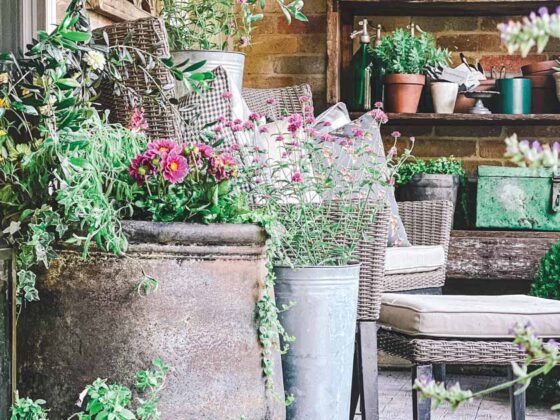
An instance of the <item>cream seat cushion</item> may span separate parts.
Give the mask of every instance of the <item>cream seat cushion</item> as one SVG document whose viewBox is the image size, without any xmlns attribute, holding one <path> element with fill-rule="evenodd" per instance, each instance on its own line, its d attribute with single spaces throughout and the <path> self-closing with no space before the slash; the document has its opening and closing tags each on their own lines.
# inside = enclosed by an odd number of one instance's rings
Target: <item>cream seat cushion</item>
<svg viewBox="0 0 560 420">
<path fill-rule="evenodd" d="M 539 336 L 549 338 L 560 338 L 560 301 L 544 299 L 522 295 L 493 296 L 427 295 L 383 294 L 379 324 L 384 328 L 411 336 L 426 337 L 475 338 L 511 338 L 510 329 L 517 323 L 525 324 L 529 321 Z"/>
<path fill-rule="evenodd" d="M 433 271 L 441 267 L 445 264 L 445 252 L 443 246 L 421 246 L 399 247 L 388 247 L 386 252 L 385 267 L 385 274 L 387 275 L 416 273 Z"/>
</svg>

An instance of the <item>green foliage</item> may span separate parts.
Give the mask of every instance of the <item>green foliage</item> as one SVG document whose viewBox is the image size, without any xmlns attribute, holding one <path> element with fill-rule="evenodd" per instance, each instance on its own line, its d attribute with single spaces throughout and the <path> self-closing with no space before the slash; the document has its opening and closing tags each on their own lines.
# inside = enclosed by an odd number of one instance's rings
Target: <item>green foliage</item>
<svg viewBox="0 0 560 420">
<path fill-rule="evenodd" d="M 390 35 L 383 38 L 380 44 L 373 51 L 379 58 L 382 62 L 387 74 L 424 74 L 426 66 L 444 66 L 450 64 L 450 52 L 446 49 L 437 48 L 433 37 L 427 33 L 423 33 L 418 36 L 413 36 L 409 31 L 402 29 L 397 29 Z"/>
<path fill-rule="evenodd" d="M 171 49 L 175 51 L 182 50 L 227 50 L 232 47 L 246 47 L 250 44 L 254 24 L 263 20 L 266 0 L 250 0 L 239 2 L 228 0 L 164 0 L 162 14 L 166 23 Z M 304 0 L 296 0 L 285 4 L 285 0 L 274 0 L 290 24 L 292 18 L 306 22 L 307 18 L 302 11 Z M 233 40 L 234 45 L 230 45 Z"/>
<path fill-rule="evenodd" d="M 400 167 L 395 176 L 396 185 L 406 185 L 415 175 L 422 174 L 438 174 L 459 175 L 463 180 L 465 173 L 461 162 L 452 156 L 449 158 L 443 157 L 433 160 L 428 161 L 420 159 L 416 159 L 411 162 L 405 163 Z"/>
<path fill-rule="evenodd" d="M 73 414 L 67 419 L 90 420 L 160 420 L 160 414 L 158 407 L 160 399 L 159 394 L 163 390 L 169 368 L 160 358 L 156 358 L 152 363 L 154 367 L 150 370 L 136 372 L 136 394 L 129 388 L 119 384 L 109 384 L 106 379 L 97 379 L 81 393 L 77 404 L 80 408 L 86 401 L 85 410 Z M 48 420 L 48 411 L 42 407 L 47 403 L 43 400 L 20 399 L 16 393 L 16 401 L 11 410 L 11 420 Z"/>
<path fill-rule="evenodd" d="M 133 208 L 131 204 L 139 188 L 131 183 L 127 171 L 131 156 L 139 152 L 146 141 L 145 136 L 117 126 L 107 125 L 96 116 L 86 122 L 75 131 L 63 130 L 37 144 L 26 155 L 9 157 L 0 163 L 0 187 L 10 199 L 1 201 L 0 215 L 3 225 L 8 226 L 5 231 L 12 242 L 18 245 L 18 302 L 38 300 L 39 296 L 35 286 L 35 274 L 30 270 L 37 265 L 47 266 L 55 256 L 54 244 L 59 240 L 82 246 L 85 258 L 92 242 L 101 249 L 121 255 L 127 248 L 127 242 L 122 232 L 119 219 L 132 216 Z M 11 146 L 8 138 L 1 151 L 6 152 Z"/>
<path fill-rule="evenodd" d="M 11 408 L 11 420 L 46 420 L 49 418 L 47 417 L 48 411 L 43 406 L 47 403 L 43 400 L 39 399 L 34 401 L 29 398 L 19 398 L 19 395 L 16 393 L 14 405 Z"/>
<path fill-rule="evenodd" d="M 543 298 L 550 299 L 560 300 L 560 242 L 552 246 L 548 252 L 544 256 L 541 260 L 537 273 L 531 287 L 531 295 Z"/>
<path fill-rule="evenodd" d="M 560 300 L 560 241 L 551 247 L 541 260 L 539 267 L 532 284 L 530 294 L 539 297 L 549 299 Z M 529 387 L 527 396 L 532 401 L 549 401 L 560 400 L 560 368 L 556 367 L 548 376 L 540 377 L 535 378 L 533 384 Z"/>
</svg>

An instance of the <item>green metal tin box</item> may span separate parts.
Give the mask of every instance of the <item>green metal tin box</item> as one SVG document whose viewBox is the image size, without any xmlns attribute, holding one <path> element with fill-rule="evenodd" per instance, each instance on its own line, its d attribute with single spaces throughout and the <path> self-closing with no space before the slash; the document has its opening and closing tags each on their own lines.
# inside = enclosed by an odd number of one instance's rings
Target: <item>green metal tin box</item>
<svg viewBox="0 0 560 420">
<path fill-rule="evenodd" d="M 521 230 L 560 231 L 560 177 L 551 171 L 525 168 L 514 168 L 490 166 L 479 166 L 478 171 L 476 222 L 477 228 Z"/>
</svg>

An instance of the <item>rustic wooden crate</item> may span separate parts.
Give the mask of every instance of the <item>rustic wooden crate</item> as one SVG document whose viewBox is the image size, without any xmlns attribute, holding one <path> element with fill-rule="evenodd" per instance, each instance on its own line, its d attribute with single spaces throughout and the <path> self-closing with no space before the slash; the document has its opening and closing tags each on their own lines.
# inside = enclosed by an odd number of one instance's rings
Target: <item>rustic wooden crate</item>
<svg viewBox="0 0 560 420">
<path fill-rule="evenodd" d="M 550 171 L 525 168 L 511 168 L 491 166 L 480 166 L 478 170 L 478 178 L 476 220 L 476 228 L 485 228 L 523 230 L 560 231 L 560 212 L 553 209 L 554 174 Z"/>
</svg>

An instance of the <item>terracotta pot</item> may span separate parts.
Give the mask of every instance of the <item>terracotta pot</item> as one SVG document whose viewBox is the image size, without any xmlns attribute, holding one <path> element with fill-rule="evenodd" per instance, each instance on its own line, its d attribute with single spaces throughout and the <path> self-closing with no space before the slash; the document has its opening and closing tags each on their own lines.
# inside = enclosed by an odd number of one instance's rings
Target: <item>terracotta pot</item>
<svg viewBox="0 0 560 420">
<path fill-rule="evenodd" d="M 554 60 L 549 60 L 535 63 L 527 65 L 521 67 L 522 74 L 525 76 L 538 75 L 551 75 L 555 73 L 555 71 L 553 68 L 558 66 L 558 63 Z"/>
<path fill-rule="evenodd" d="M 424 75 L 400 74 L 390 74 L 385 76 L 385 104 L 387 112 L 402 113 L 416 113 L 422 92 L 426 79 Z"/>
<path fill-rule="evenodd" d="M 560 112 L 560 105 L 556 97 L 556 92 L 554 76 L 552 75 L 531 75 L 525 77 L 531 80 L 532 84 L 531 93 L 532 103 L 531 112 L 534 114 L 543 114 L 556 113 Z"/>
<path fill-rule="evenodd" d="M 455 106 L 454 113 L 468 113 L 471 108 L 475 106 L 475 99 L 468 98 L 461 94 L 458 94 L 457 99 Z M 482 91 L 495 90 L 495 79 L 488 79 L 480 81 L 480 85 L 473 90 L 477 91 Z M 494 100 L 486 100 L 484 102 L 485 106 L 489 108 L 493 113 L 495 108 Z"/>
</svg>

